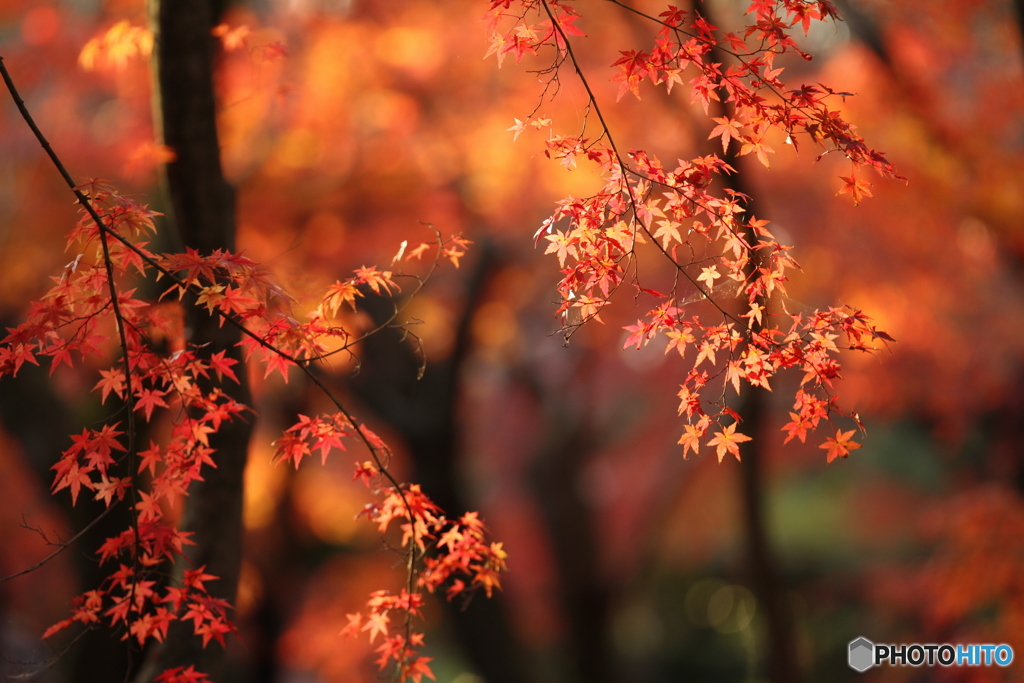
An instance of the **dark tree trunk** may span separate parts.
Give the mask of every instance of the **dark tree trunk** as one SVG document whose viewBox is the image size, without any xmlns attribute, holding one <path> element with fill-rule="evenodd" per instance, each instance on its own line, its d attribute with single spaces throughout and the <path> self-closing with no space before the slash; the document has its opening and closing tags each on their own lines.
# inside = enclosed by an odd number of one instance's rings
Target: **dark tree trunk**
<svg viewBox="0 0 1024 683">
<path fill-rule="evenodd" d="M 760 387 L 746 386 L 737 411 L 742 422 L 742 431 L 755 439 L 743 446 L 740 467 L 739 493 L 741 502 L 744 537 L 750 583 L 767 623 L 767 674 L 771 683 L 796 683 L 801 680 L 792 612 L 785 585 L 771 543 L 768 520 L 765 450 L 763 446 L 768 435 L 765 426 L 768 408 L 768 392 Z M 743 180 L 748 176 L 739 172 L 744 162 L 735 154 L 738 143 L 732 141 L 722 159 L 737 171 L 724 178 L 725 187 L 748 197 L 753 196 Z M 748 279 L 753 278 L 758 268 L 771 266 L 759 250 L 751 254 L 745 270 Z M 760 241 L 752 229 L 745 229 L 742 237 L 749 245 L 754 246 Z M 727 94 L 722 90 L 722 115 L 733 117 L 733 112 L 727 103 Z M 749 324 L 750 336 L 763 331 L 763 325 L 751 318 Z M 726 56 L 716 47 L 714 61 L 724 64 L 728 63 Z M 767 297 L 761 297 L 758 304 L 770 312 L 770 302 Z M 756 216 L 752 202 L 746 205 L 746 217 Z M 707 17 L 714 23 L 714 17 Z M 702 12 L 707 15 L 707 7 Z"/>
<path fill-rule="evenodd" d="M 768 655 L 768 678 L 773 683 L 795 683 L 800 680 L 793 620 L 785 583 L 780 575 L 778 562 L 772 549 L 768 523 L 766 469 L 764 442 L 769 436 L 765 427 L 768 408 L 768 391 L 759 387 L 745 386 L 738 411 L 742 421 L 743 432 L 753 437 L 753 441 L 744 445 L 740 465 L 740 497 L 742 505 L 742 517 L 751 586 L 767 621 Z M 738 174 L 728 176 L 726 185 L 735 191 L 751 196 Z M 738 169 L 742 163 L 734 154 L 734 142 L 723 159 L 731 166 Z M 759 267 L 768 265 L 758 256 L 752 256 L 748 269 L 752 272 Z M 751 245 L 757 244 L 757 237 L 748 229 L 743 238 Z M 752 333 L 760 332 L 762 327 L 751 318 L 750 325 Z M 769 309 L 768 299 L 762 299 L 758 304 Z M 747 204 L 748 215 L 753 216 L 753 205 Z"/>
<path fill-rule="evenodd" d="M 458 410 L 461 394 L 460 374 L 471 349 L 470 322 L 479 305 L 479 299 L 496 266 L 494 248 L 485 243 L 466 284 L 466 300 L 460 313 L 454 347 L 447 359 L 428 361 L 422 379 L 416 380 L 421 360 L 409 344 L 403 343 L 403 333 L 395 328 L 374 336 L 361 346 L 362 370 L 349 384 L 356 396 L 400 434 L 415 464 L 417 483 L 453 520 L 472 508 L 460 480 Z M 491 600 L 481 596 L 468 605 L 444 602 L 448 622 L 464 653 L 476 671 L 489 683 L 519 683 L 528 679 L 524 649 L 512 626 L 503 594 L 498 591 Z M 383 323 L 393 310 L 385 300 L 368 297 L 364 301 L 368 311 L 378 323 Z"/>
<path fill-rule="evenodd" d="M 176 153 L 176 160 L 166 166 L 166 189 L 170 200 L 171 218 L 182 246 L 194 248 L 204 255 L 216 249 L 235 250 L 234 192 L 222 175 L 216 123 L 213 69 L 215 46 L 210 32 L 217 20 L 218 6 L 209 0 L 152 0 L 151 11 L 154 32 L 155 114 L 159 136 Z M 237 418 L 209 438 L 217 467 L 203 470 L 204 481 L 194 483 L 187 499 L 182 525 L 196 544 L 187 548 L 188 566 L 206 566 L 206 571 L 220 578 L 208 585 L 211 595 L 234 602 L 241 562 L 243 475 L 252 423 Z M 145 681 L 166 668 L 191 665 L 218 681 L 224 678 L 224 649 L 212 642 L 206 649 L 188 624 L 174 623 L 164 646 L 151 656 L 140 677 Z M 190 343 L 207 355 L 224 350 L 241 363 L 237 330 L 196 307 L 189 308 Z M 225 383 L 221 388 L 241 404 L 251 403 L 244 370 L 238 374 L 242 384 Z"/>
<path fill-rule="evenodd" d="M 530 382 L 534 397 L 541 406 L 545 422 L 545 437 L 542 446 L 530 466 L 530 484 L 550 537 L 550 545 L 557 570 L 557 592 L 566 624 L 565 663 L 569 669 L 569 681 L 580 683 L 609 683 L 617 679 L 611 636 L 610 620 L 613 594 L 600 563 L 600 537 L 596 530 L 595 512 L 580 483 L 587 467 L 603 443 L 588 406 L 573 405 L 565 396 L 544 391 L 536 382 Z"/>
</svg>

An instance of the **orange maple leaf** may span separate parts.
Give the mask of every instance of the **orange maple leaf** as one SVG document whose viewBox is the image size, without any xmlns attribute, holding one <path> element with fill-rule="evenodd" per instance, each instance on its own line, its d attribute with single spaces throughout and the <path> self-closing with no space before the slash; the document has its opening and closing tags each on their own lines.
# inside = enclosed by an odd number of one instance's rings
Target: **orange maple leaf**
<svg viewBox="0 0 1024 683">
<path fill-rule="evenodd" d="M 699 451 L 700 441 L 705 432 L 699 425 L 685 425 L 683 434 L 677 442 L 683 446 L 683 457 L 685 459 L 689 450 L 692 450 L 696 456 Z"/>
<path fill-rule="evenodd" d="M 818 447 L 822 449 L 827 449 L 827 462 L 830 463 L 838 457 L 844 458 L 848 456 L 850 451 L 861 448 L 861 444 L 856 443 L 851 440 L 855 430 L 844 432 L 837 430 L 835 437 L 830 437 Z"/>
<path fill-rule="evenodd" d="M 718 432 L 716 437 L 707 443 L 708 446 L 716 446 L 719 462 L 722 461 L 726 453 L 731 453 L 735 456 L 737 460 L 740 460 L 739 443 L 752 440 L 751 437 L 735 432 L 736 427 L 736 423 L 733 424 Z"/>
<path fill-rule="evenodd" d="M 761 137 L 756 139 L 751 139 L 741 145 L 739 156 L 743 156 L 752 152 L 755 153 L 758 159 L 765 168 L 770 168 L 770 162 L 767 154 L 774 153 L 774 149 L 767 145 Z"/>
<path fill-rule="evenodd" d="M 346 618 L 348 622 L 339 634 L 345 637 L 353 637 L 360 629 L 362 618 L 362 613 L 347 613 Z"/>
<path fill-rule="evenodd" d="M 863 180 L 856 179 L 856 175 L 852 174 L 848 177 L 839 176 L 846 184 L 837 192 L 837 196 L 841 194 L 850 193 L 855 206 L 859 205 L 860 201 L 865 197 L 871 197 L 873 196 L 870 190 L 871 184 Z"/>
<path fill-rule="evenodd" d="M 785 424 L 781 429 L 789 434 L 784 441 L 784 445 L 794 438 L 799 438 L 802 443 L 806 442 L 807 429 L 812 426 L 810 422 L 800 415 L 790 412 L 791 421 Z"/>
</svg>

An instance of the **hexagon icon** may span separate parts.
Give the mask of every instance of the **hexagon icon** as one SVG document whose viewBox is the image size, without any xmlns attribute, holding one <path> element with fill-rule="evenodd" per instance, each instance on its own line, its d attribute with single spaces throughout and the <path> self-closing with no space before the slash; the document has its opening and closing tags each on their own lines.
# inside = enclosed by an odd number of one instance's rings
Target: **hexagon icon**
<svg viewBox="0 0 1024 683">
<path fill-rule="evenodd" d="M 874 651 L 874 644 L 865 638 L 860 637 L 849 643 L 848 658 L 848 662 L 850 667 L 859 672 L 863 672 L 873 666 Z"/>
</svg>

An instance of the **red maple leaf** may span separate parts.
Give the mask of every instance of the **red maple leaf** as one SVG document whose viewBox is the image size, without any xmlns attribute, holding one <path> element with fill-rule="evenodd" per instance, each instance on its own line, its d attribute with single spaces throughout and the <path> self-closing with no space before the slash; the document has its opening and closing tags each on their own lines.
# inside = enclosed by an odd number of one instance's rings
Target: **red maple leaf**
<svg viewBox="0 0 1024 683">
<path fill-rule="evenodd" d="M 782 430 L 788 433 L 784 443 L 787 443 L 795 437 L 799 438 L 802 444 L 806 442 L 806 436 L 808 428 L 813 426 L 803 416 L 790 412 L 791 421 L 783 426 Z"/>
<path fill-rule="evenodd" d="M 163 390 L 141 388 L 136 393 L 136 410 L 144 412 L 147 423 L 151 418 L 152 413 L 155 407 L 167 407 L 168 405 L 162 398 L 167 392 Z"/>
<path fill-rule="evenodd" d="M 125 376 L 123 370 L 117 369 L 111 370 L 99 370 L 103 378 L 95 385 L 94 389 L 102 389 L 101 401 L 104 405 L 109 394 L 113 392 L 120 398 L 124 399 L 125 381 Z"/>
<path fill-rule="evenodd" d="M 186 668 L 181 666 L 166 670 L 160 674 L 154 679 L 156 683 L 208 683 L 208 679 L 206 674 L 195 671 L 194 666 L 191 665 Z"/>
<path fill-rule="evenodd" d="M 426 676 L 434 681 L 436 679 L 427 663 L 433 660 L 431 657 L 418 657 L 410 663 L 407 664 L 403 672 L 405 676 L 413 679 L 414 683 L 421 683 L 422 676 Z"/>
<path fill-rule="evenodd" d="M 88 473 L 92 469 L 88 467 L 81 468 L 77 462 L 72 462 L 62 477 L 54 483 L 52 490 L 54 493 L 70 486 L 73 505 L 75 505 L 82 486 L 90 490 L 94 489 L 94 485 Z"/>
</svg>

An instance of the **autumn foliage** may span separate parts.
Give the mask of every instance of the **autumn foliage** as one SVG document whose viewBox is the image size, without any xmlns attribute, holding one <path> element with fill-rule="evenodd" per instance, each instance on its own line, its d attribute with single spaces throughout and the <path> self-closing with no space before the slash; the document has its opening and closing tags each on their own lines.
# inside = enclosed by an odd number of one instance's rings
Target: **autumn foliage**
<svg viewBox="0 0 1024 683">
<path fill-rule="evenodd" d="M 573 327 L 597 319 L 621 286 L 658 302 L 645 316 L 629 327 L 625 346 L 638 349 L 659 338 L 684 359 L 689 350 L 696 357 L 679 390 L 679 413 L 688 419 L 682 439 L 683 453 L 698 452 L 702 443 L 715 448 L 719 461 L 728 453 L 740 458 L 739 444 L 751 437 L 736 431 L 739 417 L 729 405 L 729 388 L 735 396 L 743 383 L 769 390 L 776 372 L 792 368 L 803 373 L 785 432 L 801 441 L 825 419 L 835 433 L 823 443 L 830 462 L 858 447 L 833 419 L 845 416 L 832 383 L 840 375 L 839 348 L 872 351 L 892 338 L 875 328 L 863 312 L 846 306 L 805 313 L 787 311 L 785 283 L 798 264 L 767 227 L 746 208 L 749 198 L 722 184 L 721 180 L 738 171 L 717 153 L 665 165 L 642 149 L 620 150 L 573 50 L 573 41 L 584 37 L 575 5 L 542 0 L 535 2 L 493 2 L 491 52 L 501 61 L 551 51 L 550 64 L 540 71 L 546 87 L 537 111 L 567 70 L 583 81 L 589 99 L 582 134 L 549 134 L 544 154 L 572 170 L 581 161 L 596 165 L 606 183 L 600 192 L 588 197 L 563 199 L 535 236 L 558 261 L 562 273 L 560 313 L 575 312 Z M 728 116 L 715 116 L 709 139 L 720 139 L 724 155 L 734 144 L 736 157 L 753 154 L 767 169 L 773 136 L 796 150 L 805 145 L 818 150 L 818 158 L 834 152 L 850 160 L 854 171 L 838 192 L 851 194 L 855 204 L 871 192 L 857 174 L 871 171 L 891 179 L 897 172 L 881 153 L 871 149 L 829 102 L 842 96 L 824 85 L 787 86 L 776 60 L 790 51 L 809 59 L 798 47 L 789 29 L 808 31 L 811 22 L 833 19 L 838 11 L 828 2 L 753 2 L 747 11 L 750 22 L 743 32 L 725 32 L 708 22 L 699 10 L 688 11 L 671 5 L 655 17 L 623 4 L 622 10 L 641 16 L 654 33 L 651 51 L 625 51 L 613 66 L 612 80 L 620 83 L 618 98 L 630 93 L 639 98 L 645 81 L 670 93 L 675 85 L 690 87 L 691 99 L 708 114 L 713 103 L 727 108 Z M 663 293 L 644 286 L 638 265 L 640 245 L 648 245 L 669 261 L 674 272 L 670 291 Z M 715 321 L 694 315 L 682 302 L 688 299 L 710 301 L 718 309 Z M 552 120 L 531 117 L 513 126 L 517 136 L 528 124 L 549 129 Z"/>
<path fill-rule="evenodd" d="M 801 269 L 770 223 L 752 213 L 758 199 L 735 189 L 733 181 L 754 158 L 766 170 L 777 152 L 844 159 L 850 170 L 835 179 L 835 193 L 857 205 L 874 195 L 868 178 L 902 179 L 894 165 L 859 135 L 840 109 L 849 93 L 789 80 L 781 63 L 793 56 L 809 61 L 798 40 L 814 23 L 839 21 L 839 10 L 824 0 L 751 1 L 739 29 L 717 27 L 702 7 L 666 6 L 653 14 L 614 0 L 610 4 L 644 28 L 644 49 L 621 50 L 601 74 L 579 56 L 587 37 L 587 5 L 553 0 L 490 0 L 480 6 L 487 30 L 480 50 L 502 67 L 525 63 L 540 79 L 534 110 L 509 112 L 512 137 L 573 173 L 586 169 L 601 179 L 595 193 L 559 198 L 544 219 L 518 236 L 550 257 L 558 303 L 553 317 L 565 340 L 632 298 L 644 313 L 624 327 L 622 349 L 641 350 L 653 344 L 677 363 L 678 439 L 683 458 L 708 452 L 740 460 L 752 434 L 744 433 L 738 398 L 753 389 L 790 391 L 782 443 L 812 443 L 830 464 L 859 449 L 860 415 L 840 398 L 841 352 L 875 353 L 894 340 L 863 311 L 845 303 L 813 309 L 791 305 L 786 285 Z M 303 377 L 322 392 L 330 410 L 298 415 L 272 443 L 276 464 L 298 470 L 306 461 L 353 455 L 353 480 L 365 484 L 370 500 L 360 514 L 397 553 L 405 584 L 376 590 L 338 628 L 343 636 L 368 638 L 377 653 L 375 664 L 402 680 L 434 679 L 422 626 L 429 593 L 463 605 L 474 594 L 489 598 L 501 589 L 507 556 L 503 542 L 492 540 L 478 511 L 449 516 L 415 483 L 405 483 L 394 472 L 392 449 L 324 381 L 319 369 L 340 358 L 355 358 L 372 336 L 405 324 L 399 313 L 441 266 L 460 267 L 473 242 L 440 226 L 435 241 L 407 240 L 319 292 L 316 305 L 308 311 L 259 263 L 240 252 L 157 249 L 161 213 L 101 180 L 72 185 L 81 214 L 65 240 L 71 260 L 0 343 L 0 376 L 15 375 L 27 364 L 95 369 L 92 390 L 109 413 L 105 423 L 83 429 L 53 463 L 52 493 L 129 508 L 131 524 L 93 550 L 110 578 L 75 597 L 68 617 L 45 630 L 44 639 L 71 628 L 107 628 L 140 646 L 164 641 L 173 622 L 186 623 L 205 646 L 235 634 L 231 604 L 208 594 L 207 584 L 217 580 L 203 565 L 168 573 L 192 541 L 178 524 L 182 501 L 219 459 L 209 440 L 226 423 L 256 419 L 254 407 L 237 402 L 222 389 L 253 365 L 262 379 Z M 670 150 L 676 161 L 665 163 L 652 151 L 623 146 L 595 82 L 615 83 L 617 99 L 676 95 L 706 119 L 710 150 Z M 150 32 L 125 20 L 87 41 L 78 58 L 83 69 L 117 69 L 152 52 Z M 186 316 L 197 309 L 240 331 L 244 363 L 190 342 Z M 225 52 L 242 51 L 268 62 L 288 57 L 282 43 L 257 40 L 247 26 L 222 25 L 213 30 Z M 578 84 L 585 98 L 579 122 L 548 115 L 565 80 Z M 170 162 L 176 151 L 154 144 L 137 152 L 140 167 Z M 360 306 L 369 298 L 393 301 L 387 321 L 369 323 Z M 191 666 L 160 672 L 164 683 L 208 680 Z"/>
<path fill-rule="evenodd" d="M 306 367 L 325 356 L 324 339 L 341 338 L 336 353 L 359 341 L 330 319 L 343 304 L 353 305 L 363 288 L 378 294 L 398 291 L 391 272 L 365 266 L 326 293 L 321 307 L 301 322 L 290 316 L 289 299 L 254 262 L 240 255 L 217 251 L 204 257 L 191 249 L 183 254 L 156 254 L 146 249 L 156 214 L 105 185 L 94 182 L 74 189 L 82 206 L 82 218 L 69 235 L 69 247 L 79 253 L 34 306 L 25 322 L 8 332 L 0 349 L 0 372 L 13 375 L 24 365 L 49 356 L 51 369 L 108 354 L 107 340 L 120 341 L 121 362 L 104 371 L 94 388 L 104 404 L 113 397 L 124 403 L 125 419 L 99 428 L 83 430 L 54 466 L 53 493 L 68 489 L 74 504 L 84 491 L 109 507 L 127 500 L 134 512 L 133 525 L 98 548 L 99 562 L 117 564 L 106 583 L 74 599 L 71 616 L 46 630 L 45 638 L 77 623 L 87 627 L 102 622 L 145 645 L 149 639 L 163 641 L 172 620 L 188 621 L 205 646 L 212 639 L 223 645 L 234 628 L 228 616 L 229 603 L 207 595 L 204 582 L 217 579 L 200 568 L 186 569 L 180 581 L 161 583 L 162 567 L 179 555 L 190 540 L 167 513 L 216 460 L 208 438 L 226 421 L 245 418 L 246 408 L 203 380 L 237 381 L 233 359 L 189 347 L 184 337 L 180 303 L 188 295 L 224 322 L 243 328 L 247 358 L 259 351 L 267 375 L 276 371 L 287 381 L 290 366 Z M 324 460 L 332 449 L 345 450 L 345 440 L 359 439 L 375 459 L 357 466 L 356 475 L 374 489 L 384 479 L 380 508 L 369 503 L 367 512 L 383 534 L 394 518 L 405 518 L 401 545 L 409 555 L 409 583 L 433 592 L 456 574 L 448 595 L 483 586 L 488 595 L 500 584 L 497 573 L 505 568 L 501 545 L 485 543 L 483 524 L 473 515 L 451 524 L 417 486 L 398 485 L 386 471 L 387 445 L 338 405 L 340 413 L 311 419 L 304 416 L 279 439 L 277 457 L 296 466 L 315 449 Z M 393 636 L 380 663 L 382 669 L 393 663 L 416 680 L 430 669 L 404 645 L 422 645 L 423 637 L 408 630 L 408 620 L 417 615 L 422 596 L 404 591 L 399 599 L 378 591 L 368 603 L 370 636 L 388 635 L 389 614 L 400 615 L 406 635 Z M 136 438 L 137 420 L 150 421 L 161 408 L 172 416 L 168 439 L 142 449 Z M 133 297 L 136 290 L 122 284 L 149 275 L 166 286 L 151 303 Z M 458 237 L 438 244 L 439 252 L 457 264 L 468 242 Z M 430 542 L 437 547 L 442 559 L 430 558 L 422 576 L 416 566 Z M 183 672 L 168 671 L 165 680 L 186 680 Z"/>
</svg>

